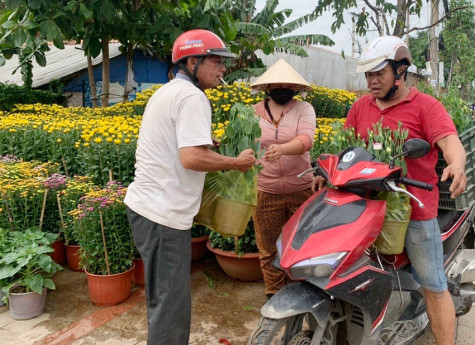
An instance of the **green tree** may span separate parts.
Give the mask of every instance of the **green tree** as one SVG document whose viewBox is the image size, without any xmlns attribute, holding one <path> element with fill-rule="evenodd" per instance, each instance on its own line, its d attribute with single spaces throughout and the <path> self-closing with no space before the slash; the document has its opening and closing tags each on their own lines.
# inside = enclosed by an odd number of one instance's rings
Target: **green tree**
<svg viewBox="0 0 475 345">
<path fill-rule="evenodd" d="M 260 58 L 256 57 L 256 51 L 260 50 L 267 55 L 280 51 L 304 57 L 308 56 L 302 46 L 314 44 L 333 45 L 333 41 L 326 36 L 318 34 L 300 35 L 292 35 L 293 31 L 305 24 L 316 20 L 318 16 L 314 14 L 308 14 L 286 23 L 292 13 L 291 9 L 276 11 L 279 0 L 267 0 L 264 7 L 260 12 L 256 12 L 256 0 L 207 0 L 205 4 L 205 10 L 212 9 L 214 13 L 226 12 L 230 14 L 235 23 L 230 22 L 231 18 L 221 17 L 221 23 L 225 29 L 222 36 L 227 39 L 231 46 L 231 50 L 238 55 L 236 63 L 229 66 L 226 79 L 230 81 L 238 79 L 247 79 L 252 76 L 259 75 L 266 69 Z"/>
<path fill-rule="evenodd" d="M 356 14 L 357 18 L 355 23 L 357 35 L 364 36 L 371 22 L 377 29 L 380 35 L 392 35 L 400 37 L 413 31 L 426 29 L 431 26 L 407 28 L 407 14 L 420 16 L 423 5 L 423 0 L 397 0 L 395 5 L 394 1 L 380 0 L 363 0 L 363 6 L 359 13 Z M 354 12 L 357 8 L 357 0 L 319 0 L 314 12 L 314 14 L 319 15 L 328 10 L 332 10 L 335 20 L 332 24 L 331 28 L 334 33 L 345 23 L 344 18 L 344 12 L 350 10 Z M 454 7 L 439 20 L 440 22 L 446 19 L 450 14 L 464 9 L 466 7 Z M 437 0 L 427 0 L 427 2 L 432 1 L 439 1 Z M 395 15 L 396 19 L 392 19 Z"/>
<path fill-rule="evenodd" d="M 302 46 L 312 44 L 332 45 L 333 43 L 327 36 L 315 34 L 311 35 L 292 35 L 293 31 L 306 23 L 317 19 L 317 14 L 307 14 L 285 24 L 293 10 L 288 9 L 276 11 L 278 0 L 268 0 L 262 12 L 256 13 L 254 0 L 164 0 L 160 1 L 146 0 L 4 0 L 6 8 L 0 18 L 0 65 L 15 54 L 20 55 L 20 64 L 26 83 L 31 81 L 31 61 L 34 57 L 41 66 L 46 65 L 45 52 L 49 49 L 47 42 L 53 42 L 59 49 L 63 48 L 63 39 L 81 41 L 82 47 L 89 62 L 103 52 L 103 85 L 101 101 L 102 105 L 108 105 L 109 60 L 108 43 L 111 39 L 118 39 L 122 44 L 122 50 L 127 56 L 129 70 L 132 69 L 133 50 L 139 48 L 166 61 L 170 61 L 171 48 L 176 37 L 184 31 L 196 28 L 200 28 L 212 30 L 229 43 L 232 51 L 238 54 L 237 64 L 230 66 L 229 80 L 248 77 L 262 73 L 264 66 L 262 62 L 254 53 L 260 49 L 267 55 L 277 51 L 283 51 L 302 56 L 308 56 Z M 129 90 L 127 82 L 124 98 Z M 131 73 L 127 73 L 127 78 L 132 78 Z M 91 86 L 94 84 L 90 72 Z M 92 73 L 92 63 L 88 66 Z"/>
<path fill-rule="evenodd" d="M 473 84 L 475 81 L 475 4 L 470 0 L 450 0 L 450 7 L 459 7 L 466 6 L 466 10 L 457 12 L 449 17 L 441 34 L 442 35 L 445 47 L 441 54 L 445 65 L 447 69 L 447 86 L 459 89 L 462 97 L 467 100 L 471 101 L 475 100 Z"/>
<path fill-rule="evenodd" d="M 0 18 L 0 66 L 15 54 L 20 57 L 20 66 L 25 84 L 31 84 L 31 61 L 34 57 L 40 66 L 44 66 L 46 62 L 44 53 L 49 50 L 48 41 L 52 42 L 60 49 L 64 48 L 63 39 L 72 39 L 82 43 L 82 47 L 88 60 L 103 53 L 103 86 L 101 100 L 103 105 L 107 105 L 109 96 L 109 66 L 108 43 L 111 39 L 119 39 L 124 45 L 124 51 L 130 59 L 129 48 L 133 48 L 142 40 L 150 38 L 149 30 L 157 30 L 155 23 L 161 19 L 156 12 L 160 9 L 164 11 L 173 9 L 178 14 L 178 9 L 187 8 L 182 0 L 169 1 L 133 0 L 8 0 L 1 2 L 6 8 Z"/>
<path fill-rule="evenodd" d="M 21 0 L 7 0 L 1 3 L 4 8 L 0 17 L 0 66 L 4 65 L 5 59 L 9 59 L 14 55 L 18 55 L 19 59 L 19 69 L 21 67 L 22 79 L 26 87 L 31 87 L 32 79 L 32 59 L 34 58 L 40 66 L 46 66 L 45 52 L 49 50 L 47 42 L 52 41 L 54 45 L 60 49 L 64 48 L 61 34 L 59 29 L 52 17 L 52 13 L 59 11 L 60 7 L 57 2 L 53 2 L 48 7 L 44 1 L 36 0 L 25 1 Z"/>
<path fill-rule="evenodd" d="M 419 31 L 415 37 L 410 37 L 409 42 L 409 47 L 413 61 L 413 64 L 420 69 L 425 68 L 425 64 L 426 64 L 429 46 L 429 35 L 427 31 Z"/>
</svg>

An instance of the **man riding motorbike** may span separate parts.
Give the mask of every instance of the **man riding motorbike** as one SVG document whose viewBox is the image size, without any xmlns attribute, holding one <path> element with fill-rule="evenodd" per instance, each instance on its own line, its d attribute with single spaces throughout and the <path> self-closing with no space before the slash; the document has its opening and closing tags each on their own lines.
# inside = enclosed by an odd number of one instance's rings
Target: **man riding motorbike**
<svg viewBox="0 0 475 345">
<path fill-rule="evenodd" d="M 418 160 L 406 160 L 408 170 L 407 177 L 437 186 L 438 178 L 435 169 L 438 157 L 438 150 L 442 150 L 447 165 L 441 178 L 441 183 L 452 177 L 450 189 L 452 199 L 461 194 L 466 188 L 465 164 L 466 156 L 452 120 L 442 104 L 432 97 L 406 85 L 407 72 L 412 60 L 408 47 L 400 38 L 392 36 L 383 36 L 369 43 L 364 49 L 359 59 L 356 71 L 365 74 L 370 94 L 362 97 L 355 102 L 348 115 L 345 127 L 353 127 L 356 134 L 366 139 L 373 124 L 381 120 L 384 127 L 396 129 L 399 121 L 409 132 L 409 138 L 422 138 L 431 144 L 431 152 Z M 425 204 L 425 208 L 420 208 L 413 204 L 413 212 L 406 236 L 405 248 L 411 261 L 414 278 L 423 287 L 428 315 L 434 336 L 438 345 L 454 345 L 455 329 L 455 313 L 453 301 L 447 289 L 447 281 L 444 273 L 442 240 L 437 220 L 439 195 L 436 187 L 431 191 L 408 187 L 409 191 Z M 316 178 L 314 182 L 314 190 L 323 187 L 323 178 Z"/>
</svg>

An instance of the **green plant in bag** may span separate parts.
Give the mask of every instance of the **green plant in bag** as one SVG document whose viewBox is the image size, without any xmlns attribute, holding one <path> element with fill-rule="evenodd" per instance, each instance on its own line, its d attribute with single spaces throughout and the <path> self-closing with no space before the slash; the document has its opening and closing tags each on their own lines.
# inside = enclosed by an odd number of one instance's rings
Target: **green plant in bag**
<svg viewBox="0 0 475 345">
<path fill-rule="evenodd" d="M 412 208 L 410 204 L 410 198 L 406 195 L 402 193 L 396 192 L 392 192 L 382 191 L 377 194 L 376 199 L 386 201 L 386 208 L 385 221 L 405 221 L 409 220 Z M 403 186 L 400 187 L 404 188 Z"/>
<path fill-rule="evenodd" d="M 383 191 L 377 194 L 376 199 L 386 201 L 386 211 L 384 220 L 381 231 L 374 244 L 377 249 L 380 253 L 389 255 L 402 253 L 404 249 L 405 237 L 410 219 L 412 208 L 410 204 L 410 198 L 404 194 L 396 192 L 389 192 Z"/>
<path fill-rule="evenodd" d="M 218 151 L 225 156 L 236 157 L 243 151 L 247 149 L 253 149 L 256 153 L 260 151 L 260 144 L 258 140 L 261 136 L 261 132 L 259 124 L 259 118 L 255 116 L 255 112 L 253 108 L 241 103 L 235 103 L 231 109 L 230 118 L 230 122 L 226 127 L 225 132 L 221 139 L 221 144 Z M 217 172 L 213 174 L 209 174 L 207 181 L 207 189 L 215 193 L 219 196 L 232 200 L 254 205 L 257 203 L 257 177 L 260 167 L 253 167 L 245 173 L 234 170 Z"/>
</svg>

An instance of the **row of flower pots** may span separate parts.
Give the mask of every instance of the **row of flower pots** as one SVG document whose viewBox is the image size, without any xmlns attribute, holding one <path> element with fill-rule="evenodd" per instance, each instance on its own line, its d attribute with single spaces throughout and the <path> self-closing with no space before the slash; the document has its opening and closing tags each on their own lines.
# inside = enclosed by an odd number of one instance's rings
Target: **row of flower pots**
<svg viewBox="0 0 475 345">
<path fill-rule="evenodd" d="M 109 305 L 119 303 L 129 296 L 132 281 L 142 285 L 144 278 L 142 265 L 132 258 L 139 256 L 134 246 L 123 200 L 126 190 L 120 183 L 112 181 L 104 187 L 94 186 L 87 177 L 67 177 L 54 172 L 56 167 L 37 162 L 23 163 L 17 160 L 0 161 L 1 167 L 8 173 L 1 176 L 2 184 L 11 185 L 18 183 L 17 172 L 22 169 L 22 174 L 19 178 L 32 183 L 38 180 L 44 181 L 30 190 L 27 199 L 15 198 L 18 193 L 10 195 L 0 216 L 0 231 L 4 240 L 0 241 L 0 289 L 5 295 L 3 299 L 7 301 L 17 293 L 29 293 L 33 290 L 39 302 L 44 302 L 44 289 L 56 289 L 52 276 L 66 264 L 74 271 L 85 271 L 88 275 L 88 284 L 101 278 L 115 280 L 119 277 L 124 277 L 125 282 L 120 284 L 126 290 L 113 300 L 100 301 L 95 298 L 96 294 L 90 291 L 92 302 L 99 305 Z M 205 255 L 209 229 L 202 226 L 192 229 L 192 260 L 198 260 Z M 238 257 L 247 252 L 256 250 L 232 245 L 231 249 L 221 246 L 219 242 L 232 239 L 213 237 L 217 233 L 212 233 L 212 243 L 208 248 L 235 251 Z M 28 316 L 18 313 L 18 317 L 29 318 L 43 312 L 45 306 L 27 308 L 34 312 Z M 244 280 L 255 280 L 260 278 L 242 278 L 230 272 L 223 266 L 224 271 L 234 278 Z M 253 231 L 241 236 L 239 241 L 250 242 Z M 28 256 L 25 248 L 34 248 L 34 257 Z M 104 290 L 105 283 L 100 283 L 100 290 Z M 71 245 L 65 246 L 61 238 Z M 21 269 L 28 264 L 28 270 Z M 249 217 L 241 217 L 247 221 Z M 38 177 L 40 167 L 42 172 Z M 38 190 L 43 192 L 34 194 Z"/>
<path fill-rule="evenodd" d="M 60 264 L 67 264 L 72 271 L 83 271 L 87 274 L 89 295 L 92 303 L 99 306 L 111 306 L 125 301 L 130 295 L 132 282 L 140 286 L 144 286 L 144 267 L 141 259 L 135 259 L 131 268 L 125 272 L 111 275 L 96 275 L 81 269 L 79 265 L 79 246 L 65 245 L 63 241 L 56 241 L 51 246 L 54 250 L 50 255 L 53 260 Z M 262 279 L 262 274 L 257 253 L 247 253 L 239 256 L 233 252 L 213 248 L 207 235 L 192 239 L 192 259 L 197 260 L 203 258 L 208 250 L 215 254 L 219 265 L 227 275 L 234 279 L 245 281 L 254 281 Z M 9 307 L 12 318 L 21 320 L 36 317 L 42 314 L 45 309 L 47 291 L 45 287 L 40 294 L 34 292 L 24 293 L 9 293 Z"/>
<path fill-rule="evenodd" d="M 78 253 L 80 246 L 76 245 L 66 245 L 63 240 L 56 240 L 51 246 L 54 251 L 48 255 L 59 265 L 63 265 L 67 263 L 69 269 L 73 271 L 83 271 L 79 265 L 79 253 Z M 192 260 L 194 261 L 198 260 L 202 258 L 206 255 L 207 250 L 206 246 L 206 242 L 209 236 L 207 235 L 199 237 L 195 238 L 192 238 L 191 242 L 192 248 Z M 134 259 L 134 263 L 138 264 L 136 263 L 141 259 Z"/>
<path fill-rule="evenodd" d="M 245 281 L 252 281 L 262 279 L 262 274 L 260 270 L 258 259 L 258 253 L 247 253 L 238 257 L 234 252 L 224 251 L 216 248 L 212 248 L 211 243 L 208 239 L 209 236 L 200 236 L 202 237 L 192 238 L 192 260 L 195 261 L 203 258 L 208 250 L 215 254 L 218 262 L 227 275 L 234 279 Z M 71 245 L 65 245 L 63 241 L 55 241 L 52 246 L 54 250 L 50 255 L 54 261 L 61 265 L 67 264 L 69 269 L 73 271 L 83 271 L 79 265 L 79 258 L 78 251 L 80 247 Z M 135 268 L 132 278 L 133 282 L 140 286 L 144 286 L 144 273 L 143 264 L 141 259 L 134 259 Z M 246 264 L 240 265 L 233 265 L 234 260 L 246 261 Z M 242 266 L 235 269 L 234 266 Z"/>
</svg>

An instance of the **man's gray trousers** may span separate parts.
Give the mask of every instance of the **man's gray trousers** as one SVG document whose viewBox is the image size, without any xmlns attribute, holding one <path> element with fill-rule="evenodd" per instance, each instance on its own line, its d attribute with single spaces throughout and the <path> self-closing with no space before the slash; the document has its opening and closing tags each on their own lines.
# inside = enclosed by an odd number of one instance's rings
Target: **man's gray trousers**
<svg viewBox="0 0 475 345">
<path fill-rule="evenodd" d="M 145 287 L 148 318 L 148 345 L 188 345 L 189 339 L 191 316 L 191 297 L 190 278 L 191 256 L 191 232 L 170 228 L 154 222 L 127 208 L 127 214 L 132 230 L 134 241 L 144 263 L 145 275 Z"/>
</svg>

